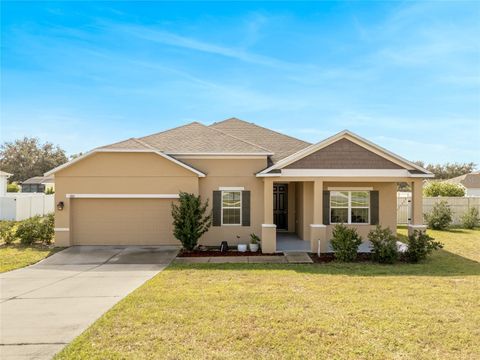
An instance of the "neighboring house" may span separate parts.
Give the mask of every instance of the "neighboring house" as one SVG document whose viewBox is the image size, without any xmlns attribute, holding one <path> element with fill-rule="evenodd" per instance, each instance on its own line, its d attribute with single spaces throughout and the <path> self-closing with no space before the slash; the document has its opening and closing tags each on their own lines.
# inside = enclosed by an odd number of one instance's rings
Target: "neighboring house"
<svg viewBox="0 0 480 360">
<path fill-rule="evenodd" d="M 251 232 L 261 236 L 263 252 L 270 253 L 280 250 L 276 240 L 288 233 L 301 244 L 316 252 L 319 239 L 322 251 L 327 251 L 334 223 L 346 223 L 357 229 L 365 240 L 369 231 L 377 224 L 396 230 L 396 191 L 398 182 L 408 182 L 413 188 L 412 223 L 409 229 L 424 228 L 422 218 L 422 179 L 434 176 L 430 172 L 346 130 L 316 144 L 312 144 L 238 119 L 233 118 L 207 126 L 196 122 L 141 138 L 133 138 L 93 150 L 48 172 L 46 176 L 55 176 L 56 192 L 56 246 L 83 245 L 141 245 L 180 244 L 172 235 L 171 205 L 182 191 L 201 195 L 204 200 L 208 199 L 213 216 L 213 227 L 199 240 L 202 245 L 219 245 L 224 239 L 231 244 L 248 243 Z"/>
<path fill-rule="evenodd" d="M 7 192 L 8 178 L 13 175 L 11 174 L 0 170 L 0 196 L 4 196 Z"/>
<path fill-rule="evenodd" d="M 36 176 L 29 179 L 21 183 L 21 192 L 30 193 L 43 193 L 50 188 L 54 189 L 54 180 L 53 176 L 48 177 Z"/>
<path fill-rule="evenodd" d="M 469 197 L 474 196 L 480 196 L 480 171 L 475 172 L 459 176 L 451 179 L 445 180 L 445 182 L 457 184 L 461 185 L 465 190 L 465 196 Z"/>
</svg>

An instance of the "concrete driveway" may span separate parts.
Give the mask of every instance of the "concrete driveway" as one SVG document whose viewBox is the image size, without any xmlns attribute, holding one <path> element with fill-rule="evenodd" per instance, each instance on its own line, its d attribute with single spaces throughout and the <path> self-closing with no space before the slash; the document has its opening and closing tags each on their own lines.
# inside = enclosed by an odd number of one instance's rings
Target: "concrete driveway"
<svg viewBox="0 0 480 360">
<path fill-rule="evenodd" d="M 76 246 L 57 253 L 37 264 L 22 269 L 0 274 L 0 316 L 1 320 L 0 345 L 0 359 L 49 359 L 82 332 L 105 312 L 121 299 L 162 270 L 175 258 L 178 249 L 171 247 Z"/>
</svg>

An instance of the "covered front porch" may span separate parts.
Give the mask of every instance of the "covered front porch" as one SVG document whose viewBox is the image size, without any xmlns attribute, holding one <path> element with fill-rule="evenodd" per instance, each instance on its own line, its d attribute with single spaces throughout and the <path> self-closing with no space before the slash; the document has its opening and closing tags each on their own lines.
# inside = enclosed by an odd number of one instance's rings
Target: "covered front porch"
<svg viewBox="0 0 480 360">
<path fill-rule="evenodd" d="M 396 222 L 397 206 L 396 201 L 397 183 L 407 179 L 391 179 L 379 178 L 375 179 L 343 178 L 284 178 L 264 177 L 264 220 L 262 224 L 262 249 L 263 253 L 288 252 L 332 252 L 330 241 L 334 225 L 341 222 L 355 228 L 364 240 L 358 252 L 368 252 L 370 248 L 367 238 L 368 232 L 378 224 L 396 231 Z M 417 228 L 424 228 L 422 216 L 422 179 L 409 180 L 412 190 L 412 219 L 409 229 L 410 233 Z M 349 203 L 341 204 L 342 197 Z"/>
</svg>

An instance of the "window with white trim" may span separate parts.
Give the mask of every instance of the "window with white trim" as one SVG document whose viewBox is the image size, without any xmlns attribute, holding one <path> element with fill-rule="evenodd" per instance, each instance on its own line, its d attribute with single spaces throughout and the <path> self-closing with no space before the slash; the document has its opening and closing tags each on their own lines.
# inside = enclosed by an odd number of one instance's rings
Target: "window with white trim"
<svg viewBox="0 0 480 360">
<path fill-rule="evenodd" d="M 222 225 L 241 225 L 241 191 L 222 191 Z"/>
<path fill-rule="evenodd" d="M 358 224 L 370 224 L 370 191 L 330 191 L 330 223 L 335 224 L 335 223 Z"/>
</svg>

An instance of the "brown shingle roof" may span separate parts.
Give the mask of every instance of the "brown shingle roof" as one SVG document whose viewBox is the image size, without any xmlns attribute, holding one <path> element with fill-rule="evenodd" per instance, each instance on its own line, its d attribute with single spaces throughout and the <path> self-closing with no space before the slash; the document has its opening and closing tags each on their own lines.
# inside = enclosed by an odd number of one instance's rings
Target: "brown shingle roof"
<svg viewBox="0 0 480 360">
<path fill-rule="evenodd" d="M 275 154 L 271 158 L 274 163 L 311 145 L 310 143 L 280 133 L 236 118 L 232 118 L 219 122 L 213 123 L 210 127 L 241 139 L 249 141 L 269 150 Z"/>
<path fill-rule="evenodd" d="M 109 149 L 120 150 L 124 149 L 135 150 L 143 150 L 150 149 L 146 146 L 134 138 L 131 138 L 126 140 L 115 143 L 98 148 L 99 149 Z"/>
<path fill-rule="evenodd" d="M 189 153 L 267 153 L 271 151 L 262 147 L 210 127 L 204 125 L 197 122 L 194 122 L 189 124 L 137 139 L 130 139 L 125 141 L 102 147 L 101 149 L 147 149 L 150 147 L 168 154 Z"/>
<path fill-rule="evenodd" d="M 461 184 L 462 185 L 466 188 L 480 188 L 480 172 L 474 172 L 476 173 L 471 173 L 463 175 L 450 179 L 446 180 L 446 182 L 453 183 Z"/>
</svg>

